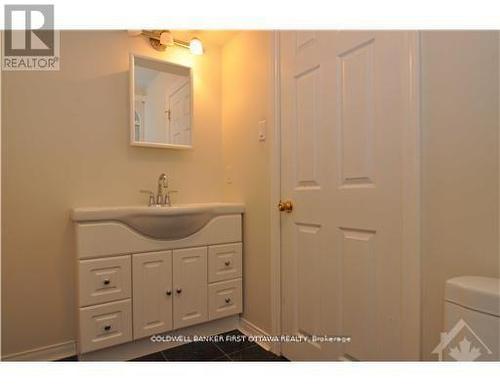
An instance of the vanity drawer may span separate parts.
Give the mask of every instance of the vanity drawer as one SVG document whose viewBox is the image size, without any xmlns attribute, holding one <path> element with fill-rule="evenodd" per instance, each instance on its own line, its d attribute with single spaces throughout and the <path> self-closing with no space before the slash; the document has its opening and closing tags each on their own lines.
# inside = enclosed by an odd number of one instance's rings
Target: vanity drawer
<svg viewBox="0 0 500 391">
<path fill-rule="evenodd" d="M 242 278 L 233 280 L 215 283 L 209 285 L 209 320 L 212 320 L 240 313 L 242 312 Z"/>
<path fill-rule="evenodd" d="M 79 262 L 79 306 L 81 307 L 129 298 L 131 297 L 131 256 L 119 256 L 115 257 L 87 260 L 83 260 Z"/>
<path fill-rule="evenodd" d="M 209 263 L 208 278 L 210 283 L 238 278 L 242 276 L 242 243 L 232 243 L 234 244 L 229 244 L 210 246 L 208 252 Z"/>
<path fill-rule="evenodd" d="M 79 351 L 83 353 L 130 341 L 132 340 L 132 320 L 131 299 L 89 307 L 80 309 L 80 336 L 79 340 L 80 344 Z"/>
</svg>

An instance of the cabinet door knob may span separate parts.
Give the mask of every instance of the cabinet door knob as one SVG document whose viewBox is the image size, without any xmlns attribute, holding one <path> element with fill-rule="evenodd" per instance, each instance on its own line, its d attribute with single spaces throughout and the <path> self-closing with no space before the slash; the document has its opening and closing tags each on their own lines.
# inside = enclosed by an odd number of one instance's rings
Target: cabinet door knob
<svg viewBox="0 0 500 391">
<path fill-rule="evenodd" d="M 181 288 L 177 288 L 176 291 L 179 295 L 182 291 L 182 289 Z"/>
<path fill-rule="evenodd" d="M 111 326 L 110 325 L 106 325 L 104 328 L 105 331 L 107 331 L 111 330 Z"/>
<path fill-rule="evenodd" d="M 225 265 L 228 266 L 230 265 L 230 261 L 228 260 L 229 261 L 225 261 Z"/>
<path fill-rule="evenodd" d="M 110 280 L 109 279 L 105 279 L 103 282 L 104 285 L 109 285 L 110 284 Z"/>
<path fill-rule="evenodd" d="M 167 290 L 166 293 L 167 296 L 169 296 L 173 293 L 172 292 L 171 290 Z"/>
<path fill-rule="evenodd" d="M 232 300 L 228 297 L 229 298 L 225 298 L 225 302 L 228 303 L 232 302 L 230 301 Z"/>
</svg>

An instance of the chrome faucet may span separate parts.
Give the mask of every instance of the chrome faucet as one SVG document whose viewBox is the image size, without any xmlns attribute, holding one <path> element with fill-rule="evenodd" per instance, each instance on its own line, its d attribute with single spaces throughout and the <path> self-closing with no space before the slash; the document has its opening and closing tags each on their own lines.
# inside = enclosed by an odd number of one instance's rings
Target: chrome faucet
<svg viewBox="0 0 500 391">
<path fill-rule="evenodd" d="M 168 180 L 166 175 L 167 174 L 163 173 L 159 176 L 158 180 L 157 193 L 156 198 L 153 191 L 147 190 L 140 190 L 140 192 L 148 194 L 149 196 L 148 206 L 152 207 L 153 206 L 157 207 L 162 206 L 171 206 L 172 204 L 170 194 L 178 191 L 164 191 L 164 189 L 168 189 Z"/>
<path fill-rule="evenodd" d="M 156 200 L 156 204 L 159 205 L 167 205 L 168 192 L 167 192 L 165 196 L 163 194 L 163 189 L 168 189 L 168 182 L 167 177 L 165 173 L 163 173 L 159 176 L 158 181 L 158 183 Z"/>
</svg>

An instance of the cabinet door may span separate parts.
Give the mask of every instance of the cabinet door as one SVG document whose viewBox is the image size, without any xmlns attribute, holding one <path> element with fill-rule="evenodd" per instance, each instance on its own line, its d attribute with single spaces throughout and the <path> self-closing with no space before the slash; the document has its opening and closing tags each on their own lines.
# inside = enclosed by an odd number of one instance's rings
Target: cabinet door
<svg viewBox="0 0 500 391">
<path fill-rule="evenodd" d="M 208 320 L 207 279 L 207 247 L 197 248 L 174 250 L 173 254 L 174 296 L 174 328 L 177 329 L 203 322 Z"/>
<path fill-rule="evenodd" d="M 132 261 L 133 277 L 133 315 L 134 339 L 138 339 L 147 336 L 172 330 L 172 312 L 173 302 L 172 279 L 172 251 L 157 252 L 133 255 Z"/>
</svg>

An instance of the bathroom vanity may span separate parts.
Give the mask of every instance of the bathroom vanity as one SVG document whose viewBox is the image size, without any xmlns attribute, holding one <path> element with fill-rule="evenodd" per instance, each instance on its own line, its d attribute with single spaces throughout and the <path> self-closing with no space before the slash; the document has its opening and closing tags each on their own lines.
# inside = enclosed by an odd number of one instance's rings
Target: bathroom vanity
<svg viewBox="0 0 500 391">
<path fill-rule="evenodd" d="M 234 327 L 234 322 L 221 322 L 222 318 L 237 317 L 242 311 L 242 215 L 244 208 L 243 204 L 227 203 L 208 203 L 166 207 L 77 208 L 73 210 L 72 218 L 76 225 L 78 289 L 78 334 L 77 349 L 80 356 L 118 346 L 127 358 L 163 349 L 150 341 L 152 335 L 167 335 L 175 331 L 182 335 L 183 329 L 196 334 L 195 325 L 203 325 L 204 333 L 227 331 Z"/>
</svg>

